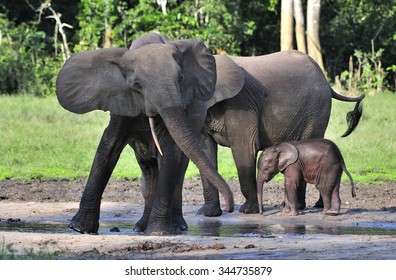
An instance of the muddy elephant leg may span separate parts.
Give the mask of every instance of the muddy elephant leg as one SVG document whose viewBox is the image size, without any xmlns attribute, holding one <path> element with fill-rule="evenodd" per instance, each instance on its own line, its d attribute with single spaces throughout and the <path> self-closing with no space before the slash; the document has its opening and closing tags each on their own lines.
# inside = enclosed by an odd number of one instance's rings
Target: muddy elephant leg
<svg viewBox="0 0 396 280">
<path fill-rule="evenodd" d="M 314 205 L 314 208 L 322 208 L 324 207 L 323 200 L 322 196 L 320 194 L 320 196 Z"/>
<path fill-rule="evenodd" d="M 160 142 L 162 147 L 166 147 L 166 151 L 163 156 L 159 157 L 159 174 L 153 203 L 145 233 L 155 235 L 174 234 L 172 210 L 173 212 L 173 201 L 176 185 L 178 184 L 180 176 L 182 172 L 181 164 L 183 161 L 185 156 L 178 147 L 174 143 L 170 137 L 165 141 Z M 173 143 L 164 143 L 169 141 Z"/>
<path fill-rule="evenodd" d="M 319 179 L 318 178 L 317 187 L 323 200 L 323 208 L 324 214 L 329 215 L 338 215 L 340 212 L 340 206 L 341 204 L 339 194 L 339 189 L 341 178 L 342 172 L 342 168 L 338 165 L 329 165 L 322 168 L 323 170 Z"/>
<path fill-rule="evenodd" d="M 297 208 L 298 210 L 302 210 L 305 209 L 306 205 L 306 189 L 307 183 L 303 180 L 305 179 L 301 178 L 299 183 L 297 193 Z"/>
<path fill-rule="evenodd" d="M 188 166 L 189 160 L 187 157 L 182 155 L 181 163 L 180 166 L 180 170 L 178 178 L 179 178 L 175 188 L 173 199 L 172 209 L 172 213 L 173 227 L 175 232 L 178 233 L 176 232 L 186 231 L 188 228 L 187 222 L 185 220 L 183 216 L 182 205 L 182 192 L 185 172 L 186 172 Z"/>
<path fill-rule="evenodd" d="M 102 195 L 120 155 L 126 144 L 125 137 L 123 137 L 126 125 L 116 117 L 111 117 L 109 125 L 105 130 L 100 141 L 91 169 L 88 180 L 81 199 L 79 209 L 77 213 L 69 223 L 69 227 L 78 232 L 83 233 L 97 233 L 99 226 L 100 207 Z"/>
<path fill-rule="evenodd" d="M 296 216 L 299 214 L 298 211 L 298 206 L 299 188 L 301 181 L 302 183 L 303 178 L 302 176 L 295 172 L 295 170 L 287 168 L 284 172 L 285 180 L 285 206 L 282 211 L 282 212 L 291 216 Z"/>
<path fill-rule="evenodd" d="M 330 209 L 331 205 L 331 197 L 332 191 L 327 188 L 326 188 L 322 185 L 318 186 L 318 188 L 320 192 L 320 194 L 323 199 L 323 213 L 325 213 Z"/>
<path fill-rule="evenodd" d="M 215 216 L 219 216 L 223 213 L 220 207 L 219 194 L 218 190 L 203 176 L 201 174 L 201 179 L 203 187 L 204 202 L 204 206 L 200 209 L 199 209 L 197 214 L 211 217 Z M 218 168 L 217 157 L 217 153 L 218 149 L 217 144 L 211 136 L 202 134 L 200 137 L 201 145 L 205 154 L 213 164 L 217 170 Z"/>
<path fill-rule="evenodd" d="M 331 196 L 331 204 L 330 209 L 325 212 L 326 215 L 335 216 L 335 215 L 339 215 L 341 206 L 341 201 L 339 193 L 340 183 L 338 183 L 333 189 Z"/>
<path fill-rule="evenodd" d="M 242 193 L 245 198 L 244 204 L 240 207 L 239 211 L 246 214 L 255 213 L 259 213 L 259 206 L 257 197 L 256 174 L 256 152 L 251 149 L 251 145 L 240 145 L 236 147 L 231 146 L 232 151 L 234 159 L 238 173 L 238 176 Z"/>
<path fill-rule="evenodd" d="M 299 214 L 298 211 L 298 205 L 297 198 L 298 196 L 296 187 L 293 183 L 292 185 L 288 184 L 285 189 L 285 206 L 282 212 L 285 213 L 286 213 L 291 216 L 296 216 Z"/>
<path fill-rule="evenodd" d="M 139 232 L 144 232 L 147 227 L 148 222 L 154 200 L 159 172 L 157 159 L 153 158 L 154 159 L 144 160 L 138 156 L 136 156 L 137 160 L 142 171 L 142 178 L 141 187 L 144 200 L 144 211 L 142 216 L 139 221 L 135 224 L 134 231 Z"/>
<path fill-rule="evenodd" d="M 291 211 L 290 203 L 287 196 L 286 186 L 285 185 L 284 194 L 284 200 L 282 204 L 283 205 L 282 209 L 282 213 L 285 214 L 289 214 Z"/>
</svg>

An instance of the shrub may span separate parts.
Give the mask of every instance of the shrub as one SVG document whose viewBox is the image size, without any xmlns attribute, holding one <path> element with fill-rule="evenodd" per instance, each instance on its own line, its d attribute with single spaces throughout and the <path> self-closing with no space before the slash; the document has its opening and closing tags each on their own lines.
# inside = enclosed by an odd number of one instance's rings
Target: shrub
<svg viewBox="0 0 396 280">
<path fill-rule="evenodd" d="M 12 22 L 8 22 L 5 18 L 0 16 L 0 94 L 13 94 L 17 93 L 26 94 L 32 94 L 41 96 L 50 94 L 55 92 L 55 82 L 56 76 L 61 65 L 58 60 L 47 56 L 45 52 L 46 41 L 49 40 L 43 31 L 37 31 L 35 27 L 24 25 L 19 25 L 17 29 Z"/>
</svg>

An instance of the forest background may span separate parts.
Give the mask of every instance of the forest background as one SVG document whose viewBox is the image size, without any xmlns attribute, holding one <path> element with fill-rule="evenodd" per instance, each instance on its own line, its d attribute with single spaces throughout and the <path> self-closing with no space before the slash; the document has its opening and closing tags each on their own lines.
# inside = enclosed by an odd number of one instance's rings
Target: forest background
<svg viewBox="0 0 396 280">
<path fill-rule="evenodd" d="M 55 99 L 55 81 L 60 68 L 71 54 L 79 51 L 107 47 L 128 47 L 134 39 L 148 32 L 157 32 L 174 39 L 201 38 L 214 54 L 245 55 L 262 55 L 285 49 L 281 39 L 288 31 L 289 43 L 286 48 L 301 49 L 298 45 L 296 3 L 301 9 L 307 30 L 303 33 L 308 44 L 308 26 L 313 23 L 318 32 L 319 46 L 324 71 L 328 79 L 342 94 L 349 95 L 369 94 L 364 103 L 365 111 L 360 125 L 355 133 L 346 139 L 338 138 L 344 131 L 346 113 L 351 108 L 341 103 L 333 104 L 332 117 L 326 137 L 337 141 L 355 178 L 361 182 L 372 183 L 396 181 L 396 152 L 394 108 L 396 104 L 396 0 L 219 0 L 192 0 L 188 1 L 164 0 L 0 0 L 0 179 L 75 178 L 87 176 L 100 136 L 108 121 L 108 113 L 94 112 L 82 117 L 63 110 Z M 124 152 L 115 173 L 116 178 L 139 178 L 138 168 L 132 164 L 133 152 Z M 224 162 L 225 169 L 219 171 L 227 178 L 235 177 L 236 173 L 229 150 L 223 150 L 224 156 L 219 156 Z M 286 3 L 290 8 L 290 3 L 294 4 L 291 16 L 292 28 L 287 31 L 281 27 L 284 20 L 291 17 L 284 15 Z M 319 13 L 312 19 L 309 15 L 309 8 L 312 3 Z M 197 176 L 197 169 L 190 168 L 187 176 Z"/>
<path fill-rule="evenodd" d="M 0 93 L 10 94 L 19 93 L 41 95 L 54 94 L 56 74 L 70 54 L 78 51 L 106 47 L 128 47 L 134 39 L 148 32 L 158 32 L 174 39 L 201 38 L 214 54 L 225 53 L 232 55 L 261 55 L 279 51 L 281 47 L 281 14 L 293 0 L 190 0 L 185 1 L 169 0 L 33 0 L 0 0 Z M 320 49 L 323 59 L 324 69 L 329 79 L 346 87 L 367 91 L 388 89 L 395 92 L 396 52 L 396 0 L 294 0 L 301 8 L 307 27 L 311 21 L 316 21 L 320 39 Z M 320 18 L 312 19 L 309 15 L 309 1 L 320 7 Z M 297 48 L 297 38 L 291 37 L 290 47 Z"/>
</svg>

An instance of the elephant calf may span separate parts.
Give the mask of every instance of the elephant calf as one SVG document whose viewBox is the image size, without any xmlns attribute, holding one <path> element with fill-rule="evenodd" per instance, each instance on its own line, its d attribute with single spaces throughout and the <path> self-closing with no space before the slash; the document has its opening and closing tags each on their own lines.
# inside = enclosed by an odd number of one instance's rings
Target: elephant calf
<svg viewBox="0 0 396 280">
<path fill-rule="evenodd" d="M 285 205 L 282 212 L 294 216 L 298 215 L 298 197 L 305 196 L 305 187 L 306 183 L 314 184 L 319 191 L 323 199 L 324 207 L 324 213 L 327 215 L 339 215 L 341 203 L 339 192 L 341 177 L 343 171 L 346 173 L 351 181 L 352 197 L 355 197 L 355 188 L 353 180 L 345 165 L 343 158 L 337 146 L 329 140 L 323 139 L 312 139 L 307 141 L 284 143 L 274 146 L 263 151 L 259 158 L 258 165 L 257 189 L 260 206 L 260 212 L 262 212 L 262 201 L 263 183 L 271 180 L 277 173 L 282 172 L 285 179 Z"/>
</svg>

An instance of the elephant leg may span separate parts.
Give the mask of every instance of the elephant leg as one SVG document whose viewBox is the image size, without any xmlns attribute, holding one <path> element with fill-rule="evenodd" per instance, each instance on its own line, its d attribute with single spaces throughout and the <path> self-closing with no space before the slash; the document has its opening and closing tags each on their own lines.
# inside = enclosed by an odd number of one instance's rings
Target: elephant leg
<svg viewBox="0 0 396 280">
<path fill-rule="evenodd" d="M 139 221 L 135 224 L 134 231 L 139 232 L 144 232 L 147 227 L 148 222 L 151 211 L 154 201 L 155 194 L 159 171 L 158 170 L 158 164 L 157 159 L 144 160 L 135 154 L 137 159 L 137 160 L 142 171 L 142 185 L 141 187 L 145 205 L 143 214 Z"/>
<path fill-rule="evenodd" d="M 285 206 L 282 212 L 287 214 L 291 216 L 297 216 L 298 214 L 298 187 L 296 183 L 297 182 L 293 182 L 287 181 L 285 185 Z"/>
<path fill-rule="evenodd" d="M 323 208 L 323 212 L 325 213 L 330 209 L 331 205 L 331 196 L 332 192 L 330 189 L 330 192 L 326 186 L 321 186 L 317 188 L 320 190 L 321 197 L 323 198 L 323 203 L 324 207 Z"/>
<path fill-rule="evenodd" d="M 244 204 L 240 207 L 239 211 L 246 214 L 255 213 L 259 213 L 259 207 L 257 195 L 256 176 L 256 153 L 258 152 L 252 150 L 252 145 L 245 144 L 247 145 L 238 145 L 238 147 L 231 146 L 232 151 L 235 163 L 237 168 L 240 185 L 242 194 L 245 198 Z"/>
<path fill-rule="evenodd" d="M 331 196 L 331 204 L 330 209 L 325 212 L 326 215 L 335 216 L 340 214 L 341 202 L 340 196 L 339 193 L 340 183 L 338 183 L 333 189 Z"/>
<path fill-rule="evenodd" d="M 301 210 L 305 209 L 306 205 L 306 188 L 307 184 L 303 178 L 300 180 L 297 192 L 297 206 L 298 210 Z"/>
<path fill-rule="evenodd" d="M 92 234 L 97 233 L 99 226 L 100 207 L 102 195 L 120 155 L 126 144 L 125 137 L 121 137 L 126 126 L 115 117 L 112 117 L 108 126 L 105 130 L 100 141 L 91 169 L 88 180 L 81 199 L 79 209 L 76 215 L 71 220 L 69 223 L 69 227 L 78 232 L 83 233 L 88 233 Z"/>
<path fill-rule="evenodd" d="M 327 208 L 324 200 L 324 210 L 326 215 L 329 215 L 334 216 L 339 214 L 340 212 L 341 205 L 341 201 L 339 193 L 340 185 L 341 181 L 342 169 L 339 165 L 334 165 L 329 168 L 329 174 L 326 178 L 326 186 L 325 190 L 325 194 L 329 196 L 330 204 Z M 323 195 L 323 199 L 325 200 L 324 193 Z"/>
<path fill-rule="evenodd" d="M 178 147 L 174 143 L 170 137 L 165 142 L 169 143 L 160 142 L 165 154 L 159 158 L 159 174 L 153 204 L 145 233 L 155 235 L 173 234 L 174 232 L 173 224 L 174 224 L 172 213 L 173 209 L 173 200 L 176 186 L 179 182 L 182 171 L 181 164 L 185 156 Z"/>
<path fill-rule="evenodd" d="M 337 165 L 327 165 L 322 167 L 322 171 L 319 178 L 315 184 L 317 187 L 323 200 L 323 212 L 327 215 L 338 215 L 340 212 L 340 207 L 341 203 L 339 195 L 339 189 L 341 180 L 342 170 L 341 166 Z"/>
<path fill-rule="evenodd" d="M 182 155 L 181 163 L 180 168 L 179 178 L 175 188 L 173 199 L 172 211 L 173 227 L 175 231 L 175 232 L 179 232 L 186 231 L 188 228 L 187 222 L 185 220 L 183 216 L 182 207 L 182 193 L 184 178 L 185 173 L 187 169 L 189 161 L 188 157 Z"/>
<path fill-rule="evenodd" d="M 285 185 L 284 194 L 284 200 L 282 204 L 283 205 L 282 212 L 284 214 L 289 214 L 291 211 L 290 203 L 288 199 L 287 194 L 286 186 Z"/>
<path fill-rule="evenodd" d="M 218 216 L 222 215 L 222 211 L 220 206 L 219 193 L 217 189 L 203 176 L 201 174 L 201 179 L 203 187 L 204 202 L 204 206 L 200 209 L 199 209 L 197 214 L 211 217 Z M 218 167 L 217 158 L 217 153 L 218 149 L 217 144 L 211 136 L 202 134 L 200 138 L 203 150 L 206 155 L 213 164 L 217 170 Z"/>
<path fill-rule="evenodd" d="M 318 199 L 314 205 L 314 208 L 322 208 L 324 207 L 323 200 L 322 196 L 320 195 Z"/>
</svg>

